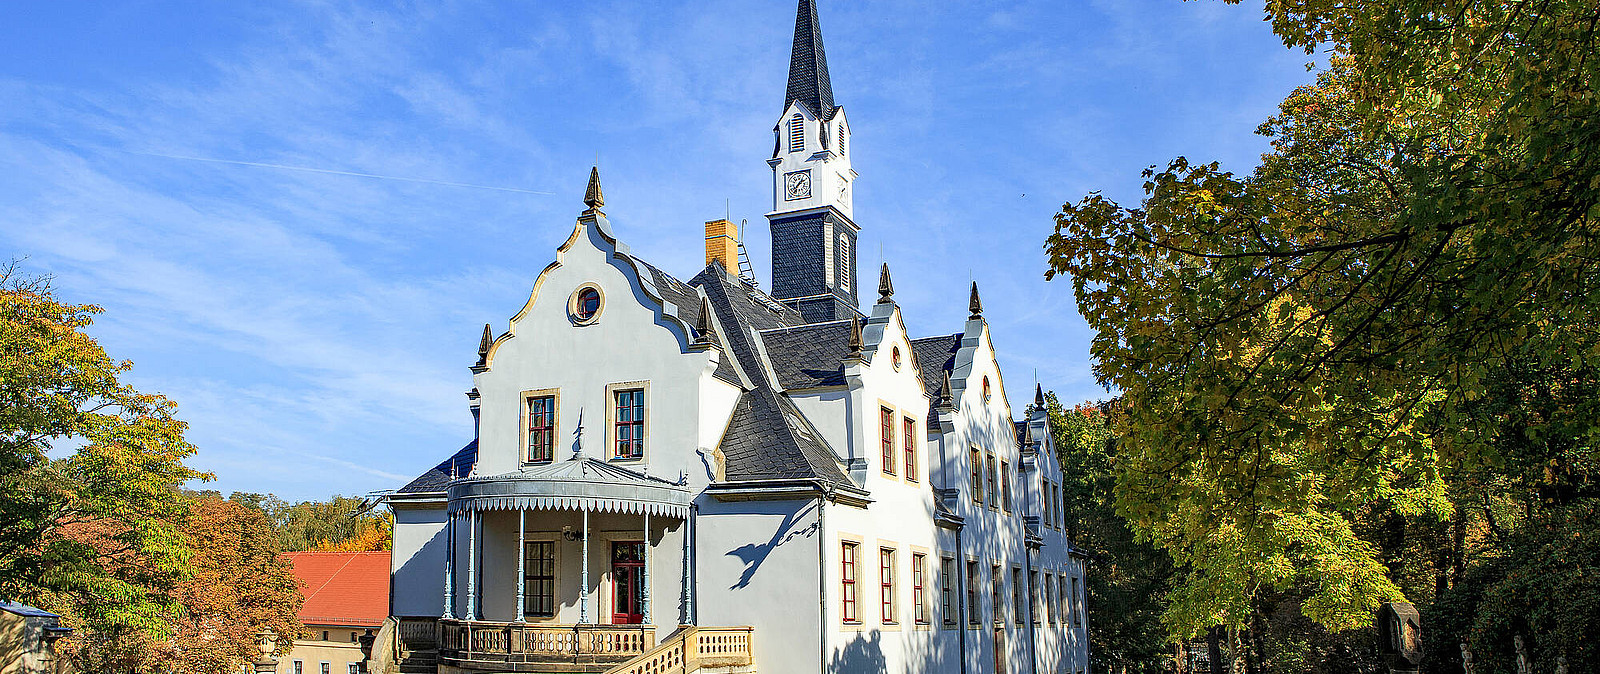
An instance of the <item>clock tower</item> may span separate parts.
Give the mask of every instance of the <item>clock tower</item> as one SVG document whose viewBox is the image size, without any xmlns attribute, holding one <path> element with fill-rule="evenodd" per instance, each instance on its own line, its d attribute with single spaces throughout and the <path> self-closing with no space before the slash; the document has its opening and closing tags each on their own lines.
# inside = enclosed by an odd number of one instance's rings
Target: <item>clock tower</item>
<svg viewBox="0 0 1600 674">
<path fill-rule="evenodd" d="M 856 175 L 850 164 L 850 131 L 843 109 L 834 103 L 815 1 L 799 0 L 784 110 L 774 130 L 775 149 L 768 163 L 772 171 L 773 209 L 767 214 L 772 234 L 773 297 L 798 310 L 811 322 L 839 320 L 861 315 L 857 307 L 856 251 L 859 228 L 852 219 L 853 185 Z"/>
</svg>

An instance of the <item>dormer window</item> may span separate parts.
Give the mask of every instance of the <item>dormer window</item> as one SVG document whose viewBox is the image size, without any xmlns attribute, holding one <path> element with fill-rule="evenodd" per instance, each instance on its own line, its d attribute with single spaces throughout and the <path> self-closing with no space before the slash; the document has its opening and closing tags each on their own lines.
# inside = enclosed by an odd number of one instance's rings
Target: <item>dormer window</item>
<svg viewBox="0 0 1600 674">
<path fill-rule="evenodd" d="M 805 150 L 804 133 L 804 120 L 801 114 L 796 113 L 790 118 L 788 131 L 789 135 L 789 152 L 799 152 Z"/>
</svg>

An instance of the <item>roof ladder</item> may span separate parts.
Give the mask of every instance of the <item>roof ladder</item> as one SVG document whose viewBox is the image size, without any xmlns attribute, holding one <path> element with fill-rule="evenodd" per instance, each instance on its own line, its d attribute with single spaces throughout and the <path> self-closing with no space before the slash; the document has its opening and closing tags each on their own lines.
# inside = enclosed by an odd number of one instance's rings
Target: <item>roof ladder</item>
<svg viewBox="0 0 1600 674">
<path fill-rule="evenodd" d="M 742 219 L 739 229 L 739 240 L 737 241 L 738 257 L 738 275 L 743 281 L 753 287 L 757 286 L 752 266 L 750 262 L 746 248 L 742 240 L 744 230 L 747 225 L 747 219 Z"/>
</svg>

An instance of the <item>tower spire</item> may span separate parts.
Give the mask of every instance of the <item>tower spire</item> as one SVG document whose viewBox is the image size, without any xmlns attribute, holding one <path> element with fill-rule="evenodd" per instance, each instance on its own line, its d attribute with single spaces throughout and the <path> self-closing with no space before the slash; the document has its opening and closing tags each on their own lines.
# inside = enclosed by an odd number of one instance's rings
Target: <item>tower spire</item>
<svg viewBox="0 0 1600 674">
<path fill-rule="evenodd" d="M 798 4 L 792 52 L 784 107 L 797 100 L 801 101 L 811 107 L 813 113 L 824 119 L 829 118 L 835 106 L 816 7 L 815 0 L 799 0 Z"/>
</svg>

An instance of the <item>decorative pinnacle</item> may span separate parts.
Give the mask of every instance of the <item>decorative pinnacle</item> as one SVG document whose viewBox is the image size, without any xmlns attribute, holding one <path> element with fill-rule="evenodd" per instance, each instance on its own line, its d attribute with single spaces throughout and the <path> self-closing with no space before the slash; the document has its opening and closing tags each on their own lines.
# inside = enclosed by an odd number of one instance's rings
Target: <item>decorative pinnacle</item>
<svg viewBox="0 0 1600 674">
<path fill-rule="evenodd" d="M 893 293 L 893 288 L 889 270 L 887 263 L 884 262 L 881 269 L 878 290 L 880 296 L 878 302 L 886 302 L 891 300 Z"/>
<path fill-rule="evenodd" d="M 1025 449 L 1033 444 L 1033 439 L 1031 431 L 1031 424 L 1025 421 L 1023 424 L 1023 434 L 1021 439 L 1021 443 Z"/>
<path fill-rule="evenodd" d="M 486 323 L 483 330 L 478 351 L 479 359 L 477 364 L 480 366 L 485 365 L 489 351 L 493 342 L 493 336 L 490 324 Z"/>
<path fill-rule="evenodd" d="M 1042 385 L 1036 383 L 1036 391 L 1035 404 L 1037 408 L 1042 409 L 1045 407 L 1045 397 L 1042 389 Z"/>
<path fill-rule="evenodd" d="M 951 406 L 953 399 L 952 385 L 951 380 L 950 373 L 948 370 L 944 372 L 943 384 L 940 395 L 940 406 L 946 408 Z"/>
<path fill-rule="evenodd" d="M 977 286 L 975 281 L 973 281 L 971 287 L 969 302 L 969 310 L 971 314 L 970 319 L 978 319 L 982 317 L 982 308 Z"/>
<path fill-rule="evenodd" d="M 603 207 L 604 203 L 603 193 L 600 184 L 598 172 L 598 166 L 592 167 L 583 203 L 592 211 L 597 211 Z"/>
<path fill-rule="evenodd" d="M 852 316 L 850 325 L 849 342 L 848 341 L 849 350 L 852 355 L 857 355 L 862 351 L 863 345 L 860 319 Z"/>
<path fill-rule="evenodd" d="M 711 311 L 708 300 L 702 297 L 697 323 L 695 329 L 697 334 L 696 341 L 702 344 L 710 344 L 715 342 L 715 335 L 711 323 Z"/>
</svg>

